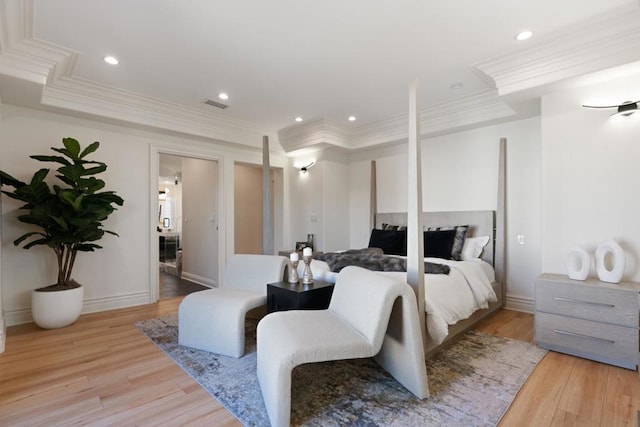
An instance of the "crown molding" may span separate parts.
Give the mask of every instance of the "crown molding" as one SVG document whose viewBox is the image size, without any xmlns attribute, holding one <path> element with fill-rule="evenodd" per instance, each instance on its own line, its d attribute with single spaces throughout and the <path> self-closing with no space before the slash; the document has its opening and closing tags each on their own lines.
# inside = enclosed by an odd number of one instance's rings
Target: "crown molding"
<svg viewBox="0 0 640 427">
<path fill-rule="evenodd" d="M 443 103 L 420 110 L 420 134 L 423 138 L 449 131 L 488 122 L 507 119 L 516 116 L 516 112 L 498 96 L 496 90 L 486 90 L 457 99 L 451 102 Z M 375 145 L 407 139 L 408 133 L 408 114 L 401 114 L 389 119 L 372 124 L 360 127 L 355 131 L 352 144 L 353 149 L 367 148 Z"/>
<path fill-rule="evenodd" d="M 297 124 L 281 129 L 278 133 L 278 137 L 281 145 L 286 152 L 290 152 L 312 147 L 325 146 L 333 146 L 347 149 L 351 148 L 352 143 L 351 132 L 350 128 L 336 121 L 326 118 L 322 118 L 317 120 L 301 124 Z"/>
<path fill-rule="evenodd" d="M 338 122 L 325 118 L 303 124 L 293 125 L 281 130 L 278 135 L 281 144 L 285 151 L 289 152 L 319 146 L 330 147 L 337 147 L 349 150 L 357 150 L 406 139 L 408 134 L 408 113 L 404 113 L 388 119 L 359 127 L 353 129 Z M 516 112 L 499 97 L 496 90 L 487 90 L 464 97 L 448 103 L 444 103 L 420 110 L 420 137 L 427 137 L 451 130 L 508 118 L 515 116 Z"/>
<path fill-rule="evenodd" d="M 349 150 L 357 150 L 406 139 L 408 123 L 407 113 L 374 123 L 354 127 L 326 118 L 307 123 L 290 126 L 275 133 L 256 128 L 251 123 L 230 119 L 220 112 L 184 106 L 72 77 L 80 53 L 33 38 L 34 0 L 0 0 L 0 74 L 36 83 L 43 87 L 39 107 L 48 107 L 85 115 L 241 145 L 252 149 L 261 145 L 262 135 L 268 135 L 288 153 L 309 148 L 318 149 L 333 147 Z M 565 29 L 529 48 L 475 64 L 476 70 L 492 89 L 420 110 L 421 137 L 435 135 L 498 121 L 517 118 L 518 114 L 501 96 L 518 93 L 524 94 L 530 89 L 538 88 L 596 71 L 639 60 L 640 47 L 640 3 L 631 5 Z"/>
<path fill-rule="evenodd" d="M 640 57 L 640 25 L 640 4 L 636 3 L 619 9 L 615 11 L 564 29 L 538 42 L 535 46 L 475 64 L 475 68 L 493 80 L 500 96 L 527 90 L 562 81 L 605 69 L 637 61 Z"/>
<path fill-rule="evenodd" d="M 73 73 L 79 53 L 35 38 L 33 32 L 34 0 L 0 0 L 0 73 L 42 85 L 41 106 L 57 108 L 89 115 L 201 137 L 254 147 L 261 146 L 262 136 L 267 135 L 275 140 L 276 136 L 274 132 L 265 132 L 241 121 L 228 119 L 215 111 L 207 111 L 167 102 L 143 95 L 98 84 L 73 77 Z"/>
<path fill-rule="evenodd" d="M 262 146 L 262 136 L 266 134 L 271 138 L 276 138 L 275 134 L 254 129 L 246 123 L 216 116 L 209 111 L 201 110 L 167 102 L 140 94 L 118 89 L 71 77 L 62 77 L 43 88 L 42 105 L 75 111 L 139 125 L 148 126 L 201 137 L 255 147 Z"/>
</svg>

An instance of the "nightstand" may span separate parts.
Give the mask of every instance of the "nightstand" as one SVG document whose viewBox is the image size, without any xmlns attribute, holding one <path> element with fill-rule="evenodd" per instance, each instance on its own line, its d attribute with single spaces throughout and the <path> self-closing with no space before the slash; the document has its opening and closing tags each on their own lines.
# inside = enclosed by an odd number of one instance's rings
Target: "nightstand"
<svg viewBox="0 0 640 427">
<path fill-rule="evenodd" d="M 585 281 L 577 281 L 560 274 L 542 274 L 536 278 L 535 297 L 535 340 L 540 347 L 613 365 L 635 370 L 639 361 L 640 283 L 626 282 L 611 284 L 590 278 Z"/>
<path fill-rule="evenodd" d="M 267 284 L 267 308 L 269 313 L 276 311 L 312 309 L 326 309 L 329 305 L 335 284 L 326 282 L 315 280 L 313 284 L 305 285 L 300 282 L 296 284 L 291 284 L 287 282 L 280 282 Z"/>
</svg>

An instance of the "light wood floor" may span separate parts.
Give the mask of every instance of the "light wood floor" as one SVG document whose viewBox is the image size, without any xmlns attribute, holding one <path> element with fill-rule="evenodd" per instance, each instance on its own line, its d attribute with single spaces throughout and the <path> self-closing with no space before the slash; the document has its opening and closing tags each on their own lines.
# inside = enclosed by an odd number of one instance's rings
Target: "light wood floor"
<svg viewBox="0 0 640 427">
<path fill-rule="evenodd" d="M 242 425 L 139 332 L 134 325 L 135 321 L 159 316 L 176 311 L 181 298 L 173 298 L 156 304 L 82 316 L 76 324 L 60 330 L 43 331 L 32 324 L 9 328 L 5 353 L 0 354 L 0 426 L 125 425 L 176 426 L 180 425 L 237 426 Z M 549 353 L 532 374 L 501 422 L 500 426 L 635 426 L 640 405 L 640 389 L 638 373 L 556 353 Z M 527 314 L 503 310 L 476 328 L 484 332 L 532 342 L 533 337 L 533 317 Z"/>
</svg>

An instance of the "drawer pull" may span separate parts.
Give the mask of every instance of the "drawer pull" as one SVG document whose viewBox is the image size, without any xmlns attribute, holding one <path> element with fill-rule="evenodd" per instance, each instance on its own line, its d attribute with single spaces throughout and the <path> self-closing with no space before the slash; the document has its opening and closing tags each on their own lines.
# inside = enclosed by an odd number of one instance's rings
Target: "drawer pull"
<svg viewBox="0 0 640 427">
<path fill-rule="evenodd" d="M 615 308 L 615 305 L 613 304 L 604 303 L 588 301 L 573 299 L 561 297 L 555 297 L 554 299 L 558 301 L 574 303 L 581 304 L 585 304 L 598 306 L 611 308 Z"/>
<path fill-rule="evenodd" d="M 616 342 L 615 341 L 607 339 L 576 333 L 557 329 L 554 329 L 554 332 L 558 334 L 564 335 L 581 338 L 585 338 L 598 341 L 605 342 L 610 344 L 614 344 Z"/>
</svg>

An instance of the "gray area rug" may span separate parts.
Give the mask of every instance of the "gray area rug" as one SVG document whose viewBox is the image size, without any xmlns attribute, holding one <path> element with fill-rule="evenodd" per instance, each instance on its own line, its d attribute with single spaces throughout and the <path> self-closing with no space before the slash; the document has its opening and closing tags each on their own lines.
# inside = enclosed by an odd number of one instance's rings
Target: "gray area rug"
<svg viewBox="0 0 640 427">
<path fill-rule="evenodd" d="M 546 352 L 528 343 L 471 331 L 457 342 L 436 354 L 426 362 L 431 397 L 420 402 L 371 359 L 350 360 L 303 365 L 294 369 L 292 384 L 292 425 L 317 426 L 491 426 L 496 425 L 513 400 L 522 385 Z M 247 321 L 246 355 L 239 359 L 222 356 L 178 345 L 177 316 L 171 316 L 139 322 L 135 325 L 154 343 L 245 425 L 250 426 L 269 426 L 268 420 L 256 374 L 256 321 Z"/>
</svg>

